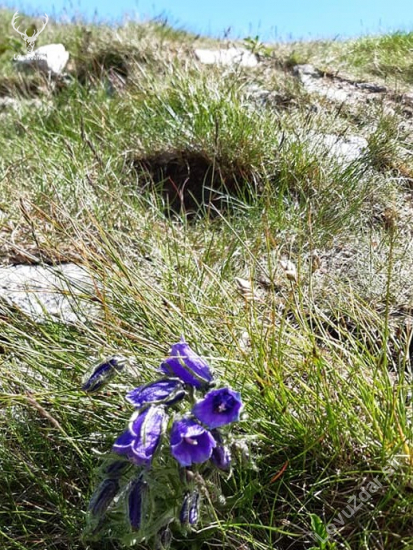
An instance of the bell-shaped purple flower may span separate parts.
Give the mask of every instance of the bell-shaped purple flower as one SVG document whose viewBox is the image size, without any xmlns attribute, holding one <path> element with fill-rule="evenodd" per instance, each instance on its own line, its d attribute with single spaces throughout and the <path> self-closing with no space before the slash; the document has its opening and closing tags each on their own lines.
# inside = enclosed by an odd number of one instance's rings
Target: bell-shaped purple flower
<svg viewBox="0 0 413 550">
<path fill-rule="evenodd" d="M 135 388 L 126 395 L 126 400 L 130 402 L 136 408 L 141 408 L 148 404 L 161 403 L 165 405 L 170 405 L 182 399 L 185 395 L 183 384 L 179 379 L 168 379 L 164 380 L 160 380 Z"/>
<path fill-rule="evenodd" d="M 118 492 L 120 487 L 118 480 L 114 479 L 104 479 L 97 488 L 91 498 L 88 508 L 92 515 L 96 516 L 98 515 L 100 516 L 105 513 L 107 509 L 112 502 Z"/>
<path fill-rule="evenodd" d="M 102 386 L 108 382 L 119 372 L 124 368 L 126 361 L 124 357 L 116 355 L 112 357 L 94 367 L 91 374 L 86 379 L 82 386 L 82 390 L 91 393 L 99 390 Z"/>
<path fill-rule="evenodd" d="M 209 459 L 216 444 L 215 440 L 209 431 L 193 420 L 185 418 L 174 422 L 172 427 L 170 436 L 171 452 L 172 456 L 178 461 L 181 466 L 189 466 L 194 463 L 202 463 Z"/>
<path fill-rule="evenodd" d="M 179 378 L 184 382 L 195 387 L 200 388 L 208 385 L 212 380 L 212 375 L 209 367 L 205 360 L 195 353 L 185 341 L 182 337 L 180 342 L 172 346 L 171 353 L 169 357 L 161 364 L 160 371 L 169 376 L 175 376 Z"/>
<path fill-rule="evenodd" d="M 219 427 L 239 420 L 239 416 L 243 406 L 240 394 L 229 388 L 220 388 L 222 389 L 213 390 L 207 393 L 204 398 L 196 403 L 192 410 L 193 415 L 210 429 Z"/>
<path fill-rule="evenodd" d="M 128 428 L 122 435 L 118 437 L 113 446 L 113 451 L 119 454 L 126 455 L 134 464 L 138 465 L 149 466 L 152 460 L 155 451 L 160 441 L 161 436 L 164 423 L 167 416 L 163 407 L 155 406 L 151 406 L 141 413 L 137 410 L 131 417 Z"/>
</svg>

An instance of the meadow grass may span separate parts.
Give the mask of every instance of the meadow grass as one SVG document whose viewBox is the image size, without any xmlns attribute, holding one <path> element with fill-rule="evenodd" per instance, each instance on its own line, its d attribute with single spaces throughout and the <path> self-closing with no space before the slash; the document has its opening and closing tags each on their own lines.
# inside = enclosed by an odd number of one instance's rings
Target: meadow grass
<svg viewBox="0 0 413 550">
<path fill-rule="evenodd" d="M 67 325 L 47 316 L 39 324 L 13 305 L 0 303 L 0 546 L 6 550 L 66 550 L 124 548 L 114 537 L 91 542 L 82 538 L 86 511 L 101 453 L 108 451 L 132 412 L 123 397 L 128 389 L 150 380 L 171 346 L 183 334 L 191 347 L 208 360 L 216 375 L 242 394 L 246 416 L 236 428 L 247 440 L 250 458 L 235 465 L 232 477 L 217 479 L 227 500 L 187 538 L 173 541 L 173 548 L 286 549 L 413 549 L 411 306 L 413 299 L 411 229 L 411 142 L 400 111 L 388 114 L 379 103 L 348 108 L 320 101 L 315 110 L 313 98 L 301 88 L 287 67 L 300 62 L 336 66 L 364 77 L 391 75 L 406 86 L 411 80 L 405 55 L 412 36 L 403 33 L 351 42 L 284 44 L 261 48 L 253 40 L 245 43 L 262 55 L 262 63 L 254 71 L 197 66 L 191 52 L 194 47 L 219 43 L 177 31 L 162 23 L 132 24 L 116 29 L 81 24 L 50 24 L 38 44 L 62 41 L 72 54 L 67 79 L 55 85 L 42 76 L 16 74 L 10 60 L 19 47 L 8 28 L 11 13 L 3 12 L 0 22 L 4 42 L 0 62 L 0 88 L 5 95 L 21 99 L 18 109 L 0 111 L 0 229 L 2 264 L 76 262 L 92 276 L 93 288 L 83 292 L 79 314 L 96 307 L 100 314 Z M 91 397 L 80 390 L 82 379 L 91 364 L 116 352 L 128 357 L 130 365 L 108 388 Z M 341 163 L 311 137 L 335 133 L 364 135 L 370 144 L 363 157 L 350 163 Z M 380 488 L 325 541 L 328 526 L 374 478 L 381 482 Z M 188 166 L 187 197 L 172 197 L 167 174 L 180 174 Z M 260 105 L 250 98 L 253 83 L 276 93 L 282 103 Z M 126 82 L 117 92 L 110 87 L 114 71 Z M 288 277 L 281 261 L 293 261 L 297 274 Z M 204 204 L 200 186 L 212 201 Z M 247 281 L 242 292 L 236 278 Z"/>
</svg>

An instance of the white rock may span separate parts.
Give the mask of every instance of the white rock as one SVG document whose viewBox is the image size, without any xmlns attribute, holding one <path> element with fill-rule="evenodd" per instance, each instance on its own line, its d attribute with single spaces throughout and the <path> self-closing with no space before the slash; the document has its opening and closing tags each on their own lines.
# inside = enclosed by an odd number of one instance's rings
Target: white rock
<svg viewBox="0 0 413 550">
<path fill-rule="evenodd" d="M 38 110 L 47 105 L 40 100 L 41 99 L 36 98 L 27 100 L 23 99 L 19 99 L 19 100 L 12 98 L 4 96 L 5 97 L 0 97 L 0 113 L 9 111 L 13 111 L 20 112 L 23 107 L 31 107 Z"/>
<path fill-rule="evenodd" d="M 328 100 L 333 101 L 340 102 L 340 103 L 344 102 L 348 99 L 350 95 L 347 91 L 343 89 L 339 89 L 332 87 L 326 87 L 324 88 L 320 86 L 316 86 L 316 87 L 312 84 L 306 86 L 303 82 L 308 92 L 313 93 L 313 92 L 326 97 Z"/>
<path fill-rule="evenodd" d="M 292 143 L 299 141 L 307 143 L 309 150 L 319 157 L 334 157 L 341 165 L 346 165 L 362 157 L 365 153 L 368 147 L 368 143 L 366 139 L 360 136 L 353 135 L 341 136 L 333 134 L 322 134 L 311 130 L 300 136 L 291 135 L 287 139 Z"/>
<path fill-rule="evenodd" d="M 324 147 L 328 152 L 328 154 L 333 155 L 340 162 L 344 164 L 350 163 L 360 158 L 365 152 L 368 147 L 368 143 L 366 139 L 362 137 L 353 135 L 343 136 L 339 136 L 332 134 L 315 134 L 309 139 L 315 139 L 313 140 Z"/>
<path fill-rule="evenodd" d="M 240 48 L 231 48 L 227 49 L 216 50 L 200 49 L 195 49 L 195 54 L 199 61 L 204 64 L 215 64 L 228 66 L 235 65 L 239 65 L 243 67 L 254 67 L 258 65 L 258 62 L 256 56 L 246 49 Z"/>
<path fill-rule="evenodd" d="M 0 111 L 10 109 L 14 110 L 18 110 L 20 105 L 19 101 L 16 99 L 9 97 L 0 97 Z"/>
<path fill-rule="evenodd" d="M 293 74 L 297 76 L 302 77 L 303 75 L 315 77 L 313 78 L 319 78 L 321 75 L 320 71 L 310 64 L 303 64 L 301 65 L 295 65 L 293 68 Z"/>
<path fill-rule="evenodd" d="M 280 260 L 280 264 L 283 269 L 288 280 L 292 281 L 297 282 L 297 270 L 295 264 L 289 260 Z"/>
<path fill-rule="evenodd" d="M 72 323 L 86 320 L 85 313 L 90 317 L 96 316 L 98 309 L 86 298 L 94 295 L 94 286 L 93 281 L 86 271 L 79 266 L 70 263 L 54 267 L 48 267 L 28 265 L 21 265 L 0 267 L 0 312 L 1 310 L 1 301 L 6 302 L 9 306 L 16 307 L 31 317 L 35 321 L 40 322 L 49 319 Z"/>
<path fill-rule="evenodd" d="M 65 48 L 63 44 L 48 44 L 38 48 L 31 53 L 24 55 L 20 55 L 15 57 L 16 64 L 18 68 L 23 68 L 37 69 L 43 72 L 55 75 L 60 75 L 64 69 L 69 59 L 69 53 Z"/>
<path fill-rule="evenodd" d="M 403 94 L 402 99 L 403 103 L 404 103 L 410 106 L 413 106 L 413 93 L 411 92 Z"/>
<path fill-rule="evenodd" d="M 304 65 L 296 65 L 293 69 L 293 74 L 299 78 L 303 86 L 308 93 L 314 93 L 325 97 L 331 101 L 343 102 L 347 100 L 349 96 L 349 91 L 339 87 L 332 82 L 329 82 L 322 78 L 322 73 L 313 66 L 308 64 Z"/>
</svg>

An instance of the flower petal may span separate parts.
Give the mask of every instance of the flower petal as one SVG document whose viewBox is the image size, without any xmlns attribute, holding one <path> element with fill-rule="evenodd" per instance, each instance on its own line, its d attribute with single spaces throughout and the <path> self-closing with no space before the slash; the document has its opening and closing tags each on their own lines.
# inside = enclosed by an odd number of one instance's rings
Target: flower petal
<svg viewBox="0 0 413 550">
<path fill-rule="evenodd" d="M 172 456 L 179 462 L 181 466 L 189 466 L 193 463 L 200 463 L 204 462 L 210 458 L 213 449 L 217 444 L 211 433 L 194 421 L 190 419 L 181 419 L 173 424 L 170 437 L 171 449 Z"/>
<path fill-rule="evenodd" d="M 180 342 L 172 346 L 170 357 L 161 365 L 160 369 L 164 374 L 177 376 L 186 383 L 199 388 L 209 384 L 212 380 L 212 375 L 209 367 L 205 360 L 195 353 L 185 341 L 182 337 Z"/>
<path fill-rule="evenodd" d="M 132 434 L 129 430 L 127 430 L 121 434 L 116 440 L 113 446 L 113 450 L 118 453 L 121 452 L 117 449 L 125 449 L 129 447 L 130 447 L 134 440 L 135 436 L 136 435 Z"/>
<path fill-rule="evenodd" d="M 205 397 L 194 405 L 192 412 L 194 416 L 209 428 L 216 428 L 239 420 L 239 416 L 243 406 L 240 394 L 229 388 L 222 388 L 217 390 L 213 390 L 207 393 Z"/>
<path fill-rule="evenodd" d="M 145 405 L 151 403 L 159 403 L 161 402 L 166 405 L 174 403 L 178 400 L 183 398 L 185 394 L 183 390 L 183 386 L 181 381 L 177 379 L 170 379 L 168 380 L 160 380 L 134 389 L 126 395 L 126 400 L 128 401 L 137 408 L 141 408 Z"/>
<path fill-rule="evenodd" d="M 211 460 L 215 465 L 215 466 L 221 470 L 226 471 L 230 470 L 231 464 L 231 455 L 230 451 L 228 447 L 224 445 L 218 445 L 212 450 Z"/>
<path fill-rule="evenodd" d="M 130 421 L 128 430 L 121 435 L 115 442 L 113 447 L 113 451 L 119 454 L 125 454 L 134 464 L 149 466 L 160 440 L 164 422 L 167 416 L 163 407 L 151 406 L 143 412 L 136 411 L 132 416 Z"/>
<path fill-rule="evenodd" d="M 168 376 L 176 376 L 181 379 L 185 383 L 197 387 L 201 387 L 201 383 L 190 373 L 186 367 L 182 365 L 179 359 L 171 357 L 161 364 L 160 371 Z"/>
</svg>

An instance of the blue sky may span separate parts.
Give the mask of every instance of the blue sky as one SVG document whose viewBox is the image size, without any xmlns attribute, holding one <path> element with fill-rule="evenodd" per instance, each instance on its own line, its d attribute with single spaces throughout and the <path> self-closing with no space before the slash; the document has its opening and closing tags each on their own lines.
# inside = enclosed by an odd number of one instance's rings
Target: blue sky
<svg viewBox="0 0 413 550">
<path fill-rule="evenodd" d="M 96 12 L 101 19 L 120 20 L 125 14 L 143 20 L 160 15 L 166 16 L 170 22 L 176 26 L 198 33 L 221 37 L 230 29 L 230 37 L 240 38 L 259 35 L 262 40 L 272 41 L 294 39 L 341 38 L 388 32 L 398 30 L 413 31 L 413 0 L 238 0 L 46 0 L 0 0 L 0 5 L 11 7 L 27 13 L 46 13 L 50 16 L 65 14 L 69 19 L 80 14 L 91 20 Z"/>
</svg>

